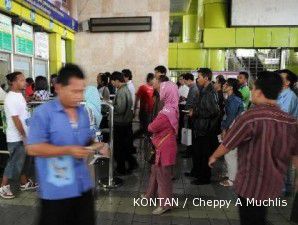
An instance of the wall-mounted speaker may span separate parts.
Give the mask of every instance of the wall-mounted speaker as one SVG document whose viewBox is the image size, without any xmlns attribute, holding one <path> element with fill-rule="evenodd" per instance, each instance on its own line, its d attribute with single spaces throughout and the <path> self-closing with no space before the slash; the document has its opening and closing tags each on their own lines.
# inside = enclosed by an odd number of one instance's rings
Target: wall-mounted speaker
<svg viewBox="0 0 298 225">
<path fill-rule="evenodd" d="M 146 32 L 151 31 L 152 27 L 152 18 L 148 16 L 149 17 L 145 16 L 146 17 L 122 17 L 100 18 L 90 18 L 89 23 L 89 28 L 90 32 Z"/>
</svg>

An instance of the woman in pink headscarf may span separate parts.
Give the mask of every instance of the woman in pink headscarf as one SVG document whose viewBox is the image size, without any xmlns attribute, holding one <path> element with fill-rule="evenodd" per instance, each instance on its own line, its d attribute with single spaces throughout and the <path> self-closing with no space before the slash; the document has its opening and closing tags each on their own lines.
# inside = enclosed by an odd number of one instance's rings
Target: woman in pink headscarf
<svg viewBox="0 0 298 225">
<path fill-rule="evenodd" d="M 160 206 L 155 209 L 152 213 L 158 215 L 164 213 L 172 207 L 166 203 L 167 199 L 171 201 L 172 193 L 172 169 L 176 162 L 176 157 L 177 147 L 176 136 L 178 132 L 178 123 L 179 111 L 178 107 L 179 99 L 178 89 L 175 83 L 168 81 L 161 83 L 159 88 L 160 98 L 164 105 L 162 109 L 152 123 L 148 125 L 148 130 L 152 135 L 152 142 L 156 150 L 155 164 L 152 165 L 151 170 L 151 174 L 147 191 L 143 197 L 148 199 L 157 197 L 163 199 L 160 202 Z"/>
</svg>

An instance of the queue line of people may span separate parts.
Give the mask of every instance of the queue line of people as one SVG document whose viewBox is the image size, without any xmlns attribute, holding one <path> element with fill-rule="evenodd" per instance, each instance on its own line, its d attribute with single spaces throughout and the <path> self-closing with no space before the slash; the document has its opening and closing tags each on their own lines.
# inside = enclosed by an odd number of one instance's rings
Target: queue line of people
<svg viewBox="0 0 298 225">
<path fill-rule="evenodd" d="M 157 66 L 152 80 L 147 78 L 148 92 L 137 91 L 137 102 L 150 106 L 150 121 L 142 121 L 146 135 L 150 135 L 155 149 L 155 157 L 151 167 L 149 184 L 146 192 L 141 197 L 146 198 L 158 197 L 164 199 L 171 198 L 173 189 L 173 168 L 176 164 L 177 148 L 177 138 L 179 127 L 179 103 L 184 102 L 187 116 L 191 123 L 193 132 L 191 152 L 193 164 L 192 172 L 184 175 L 195 178 L 191 183 L 195 185 L 205 185 L 211 183 L 211 168 L 218 159 L 225 155 L 228 165 L 228 179 L 222 183 L 225 187 L 233 185 L 242 202 L 247 198 L 261 199 L 278 197 L 282 190 L 290 157 L 295 156 L 293 161 L 297 169 L 297 138 L 298 131 L 296 113 L 291 107 L 296 107 L 297 96 L 292 94 L 288 89 L 293 81 L 288 71 L 266 72 L 259 73 L 252 90 L 252 97 L 247 96 L 248 78 L 242 71 L 237 79 L 228 79 L 225 83 L 221 77 L 213 84 L 213 74 L 209 68 L 200 68 L 195 83 L 193 74 L 183 75 L 186 85 L 190 88 L 186 97 L 180 98 L 178 87 L 166 77 L 167 69 L 163 66 Z M 85 93 L 86 106 L 95 117 L 97 130 L 100 120 L 98 107 L 94 108 L 94 98 L 99 98 L 98 88 L 86 88 L 84 73 L 77 65 L 67 64 L 59 72 L 55 85 L 57 97 L 37 108 L 29 121 L 19 113 L 9 117 L 13 120 L 9 128 L 18 128 L 17 132 L 20 136 L 23 148 L 26 146 L 28 155 L 35 157 L 40 196 L 41 209 L 39 224 L 95 224 L 94 202 L 92 191 L 93 186 L 85 159 L 96 149 L 108 157 L 109 151 L 103 148 L 104 143 L 96 142 L 95 132 L 91 128 L 90 114 L 80 104 L 84 99 Z M 132 118 L 137 107 L 133 101 L 131 84 L 132 74 L 125 70 L 121 72 L 114 71 L 109 77 L 111 85 L 116 89 L 114 101 L 114 114 L 116 175 L 127 175 L 138 166 L 133 154 Z M 266 208 L 259 209 L 244 204 L 240 208 L 241 224 L 265 224 L 266 216 Z M 8 79 L 13 88 L 11 92 L 21 93 L 25 86 L 24 74 L 18 73 L 8 75 Z M 290 112 L 294 112 L 292 116 L 280 110 L 277 99 L 281 100 L 291 96 Z M 159 205 L 152 214 L 162 214 L 170 209 L 162 200 Z M 0 193 L 8 194 L 5 183 L 0 189 Z M 29 125 L 28 136 L 20 124 L 24 124 Z M 271 183 L 266 177 L 276 177 L 275 184 Z M 221 145 L 218 141 L 219 132 L 223 138 Z M 287 142 L 282 142 L 284 135 L 288 138 Z M 219 98 L 220 93 L 228 98 Z M 80 206 L 81 202 L 85 205 L 84 210 Z M 234 164 L 239 160 L 238 167 Z M 254 169 L 261 167 L 262 171 Z M 109 85 L 105 82 L 104 87 Z M 242 113 L 247 108 L 246 112 Z"/>
</svg>

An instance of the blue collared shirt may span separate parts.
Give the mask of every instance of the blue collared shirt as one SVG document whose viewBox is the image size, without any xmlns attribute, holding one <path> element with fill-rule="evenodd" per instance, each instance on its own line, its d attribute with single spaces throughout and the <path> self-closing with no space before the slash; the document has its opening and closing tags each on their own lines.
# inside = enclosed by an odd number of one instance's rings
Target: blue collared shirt
<svg viewBox="0 0 298 225">
<path fill-rule="evenodd" d="M 34 112 L 29 124 L 28 143 L 30 145 L 45 143 L 47 143 L 58 146 L 71 146 L 69 145 L 86 146 L 94 137 L 94 136 L 91 130 L 88 115 L 83 106 L 77 107 L 78 122 L 76 127 L 72 127 L 68 116 L 65 112 L 60 100 L 57 98 L 38 107 Z M 77 159 L 71 156 L 64 155 L 66 156 L 54 157 L 36 157 L 35 161 L 38 181 L 40 187 L 39 192 L 41 199 L 54 200 L 77 197 L 89 190 L 94 186 L 86 163 L 83 159 Z"/>
<path fill-rule="evenodd" d="M 244 111 L 244 107 L 242 99 L 233 94 L 228 97 L 226 102 L 225 105 L 225 114 L 222 121 L 221 125 L 221 129 L 224 130 L 230 129 L 229 128 L 238 115 L 239 115 Z"/>
<path fill-rule="evenodd" d="M 298 98 L 294 92 L 289 88 L 288 88 L 286 89 L 285 89 L 280 93 L 277 101 L 279 106 L 280 106 L 281 110 L 288 113 L 297 119 L 298 119 Z"/>
</svg>

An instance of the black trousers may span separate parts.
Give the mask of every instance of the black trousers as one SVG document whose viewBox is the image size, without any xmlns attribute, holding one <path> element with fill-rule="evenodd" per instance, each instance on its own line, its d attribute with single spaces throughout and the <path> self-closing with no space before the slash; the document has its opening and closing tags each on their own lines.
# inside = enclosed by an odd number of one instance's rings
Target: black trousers
<svg viewBox="0 0 298 225">
<path fill-rule="evenodd" d="M 148 132 L 148 125 L 150 124 L 151 118 L 151 113 L 149 112 L 143 111 L 145 110 L 140 110 L 139 113 L 140 128 L 133 134 L 133 139 L 139 138 L 141 135 L 149 133 Z"/>
<path fill-rule="evenodd" d="M 181 137 L 182 131 L 181 133 L 183 126 L 184 128 L 184 121 L 185 113 L 181 111 L 185 109 L 185 105 L 179 105 L 179 123 L 178 138 L 178 143 L 181 143 Z"/>
<path fill-rule="evenodd" d="M 296 193 L 295 196 L 293 204 L 291 213 L 291 217 L 290 220 L 296 223 L 298 223 L 298 212 L 297 214 L 298 210 L 298 193 Z"/>
<path fill-rule="evenodd" d="M 131 136 L 131 125 L 127 124 L 129 125 L 114 125 L 114 152 L 115 160 L 117 164 L 116 171 L 120 173 L 125 173 L 127 170 L 125 164 L 127 161 L 128 163 L 128 169 L 133 168 L 137 163 L 135 158 L 133 157 L 131 147 L 132 149 Z"/>
<path fill-rule="evenodd" d="M 247 205 L 246 202 L 246 198 L 244 198 L 240 196 L 237 196 L 240 198 L 242 205 L 243 206 L 239 206 L 239 210 L 240 220 L 241 225 L 266 225 L 267 209 L 265 206 L 257 206 Z"/>
<path fill-rule="evenodd" d="M 38 225 L 95 225 L 95 219 L 94 199 L 91 189 L 90 191 L 83 193 L 83 195 L 79 197 L 59 200 L 46 200 L 40 199 L 40 212 L 38 220 Z"/>
<path fill-rule="evenodd" d="M 217 138 L 216 134 L 210 134 L 212 135 L 204 136 L 198 136 L 196 137 L 193 135 L 192 158 L 193 165 L 192 174 L 199 180 L 203 182 L 209 182 L 211 178 L 211 169 L 208 165 L 208 162 L 209 158 L 213 153 L 215 149 L 215 147 L 214 142 L 215 142 Z"/>
</svg>

